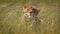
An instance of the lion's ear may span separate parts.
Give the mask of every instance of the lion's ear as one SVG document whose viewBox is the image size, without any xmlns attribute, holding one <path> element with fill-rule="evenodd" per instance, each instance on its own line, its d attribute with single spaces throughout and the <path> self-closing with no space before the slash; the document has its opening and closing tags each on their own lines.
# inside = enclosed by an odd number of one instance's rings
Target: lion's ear
<svg viewBox="0 0 60 34">
<path fill-rule="evenodd" d="M 26 6 L 22 7 L 25 9 L 28 7 Z"/>
</svg>

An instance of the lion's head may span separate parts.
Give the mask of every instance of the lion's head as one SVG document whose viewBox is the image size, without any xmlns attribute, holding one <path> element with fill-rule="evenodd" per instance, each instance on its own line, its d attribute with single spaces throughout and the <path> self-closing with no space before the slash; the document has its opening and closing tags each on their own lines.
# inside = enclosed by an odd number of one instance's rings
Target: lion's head
<svg viewBox="0 0 60 34">
<path fill-rule="evenodd" d="M 25 14 L 29 16 L 27 17 L 36 17 L 38 14 L 40 10 L 38 8 L 31 6 L 25 6 L 23 7 L 24 13 Z"/>
</svg>

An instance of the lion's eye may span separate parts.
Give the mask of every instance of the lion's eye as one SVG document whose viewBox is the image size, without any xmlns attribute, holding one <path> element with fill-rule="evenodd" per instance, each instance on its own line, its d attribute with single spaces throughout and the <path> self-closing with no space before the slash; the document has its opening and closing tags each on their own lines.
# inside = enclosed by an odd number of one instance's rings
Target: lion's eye
<svg viewBox="0 0 60 34">
<path fill-rule="evenodd" d="M 34 10 L 36 9 L 31 9 Z"/>
<path fill-rule="evenodd" d="M 28 8 L 27 10 L 29 10 Z"/>
</svg>

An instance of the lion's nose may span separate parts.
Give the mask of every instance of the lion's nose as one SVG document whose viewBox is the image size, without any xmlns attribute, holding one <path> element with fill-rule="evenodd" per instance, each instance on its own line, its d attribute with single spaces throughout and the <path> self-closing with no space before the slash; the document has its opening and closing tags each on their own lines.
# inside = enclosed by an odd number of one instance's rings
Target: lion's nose
<svg viewBox="0 0 60 34">
<path fill-rule="evenodd" d="M 30 13 L 32 13 L 31 11 Z"/>
</svg>

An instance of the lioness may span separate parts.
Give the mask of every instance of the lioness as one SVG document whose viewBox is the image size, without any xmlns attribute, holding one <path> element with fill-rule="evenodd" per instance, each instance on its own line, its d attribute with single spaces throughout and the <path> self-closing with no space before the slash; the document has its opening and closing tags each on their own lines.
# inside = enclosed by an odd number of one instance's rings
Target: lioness
<svg viewBox="0 0 60 34">
<path fill-rule="evenodd" d="M 30 22 L 34 20 L 36 21 L 34 22 L 40 22 L 39 18 L 37 16 L 40 10 L 37 8 L 33 6 L 25 6 L 23 7 L 24 13 L 24 14 L 22 18 L 22 22 L 25 22 L 30 21 Z"/>
</svg>

